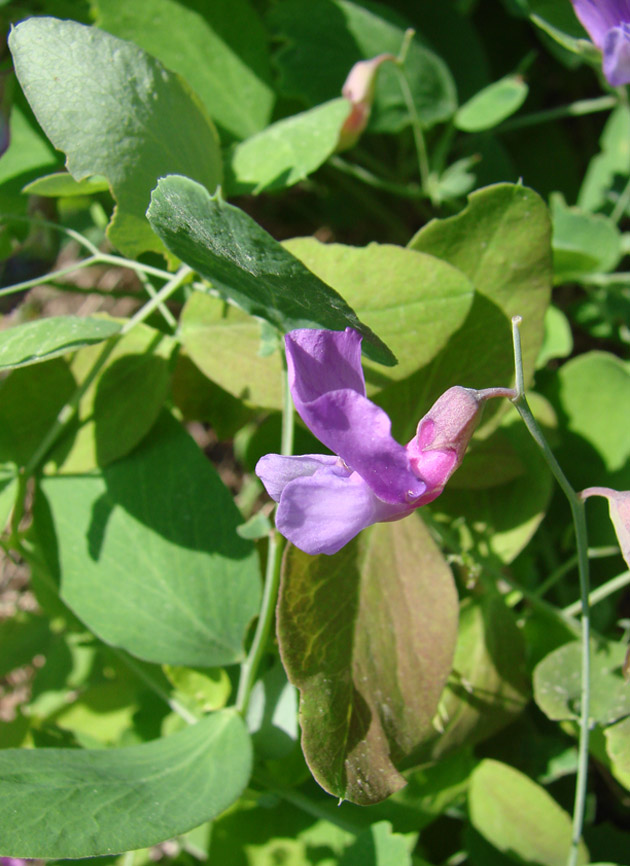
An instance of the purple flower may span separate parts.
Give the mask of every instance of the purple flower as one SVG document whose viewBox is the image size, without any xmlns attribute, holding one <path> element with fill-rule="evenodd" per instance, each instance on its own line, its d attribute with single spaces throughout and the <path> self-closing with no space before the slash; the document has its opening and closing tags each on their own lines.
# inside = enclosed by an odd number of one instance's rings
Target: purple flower
<svg viewBox="0 0 630 866">
<path fill-rule="evenodd" d="M 308 329 L 294 330 L 285 339 L 290 389 L 297 412 L 308 427 L 335 455 L 281 456 L 273 453 L 260 458 L 255 470 L 272 498 L 279 504 L 276 516 L 276 528 L 299 548 L 311 554 L 334 554 L 364 528 L 376 522 L 397 520 L 436 498 L 462 459 L 477 420 L 483 400 L 493 396 L 514 396 L 507 388 L 481 391 L 454 386 L 442 395 L 419 424 L 416 435 L 407 446 L 400 445 L 391 437 L 391 423 L 387 413 L 367 398 L 361 360 L 361 335 L 349 328 L 344 332 Z"/>
<path fill-rule="evenodd" d="M 616 87 L 630 82 L 630 0 L 572 0 L 576 15 L 590 36 L 593 42 L 603 53 L 603 71 L 610 84 Z"/>
</svg>

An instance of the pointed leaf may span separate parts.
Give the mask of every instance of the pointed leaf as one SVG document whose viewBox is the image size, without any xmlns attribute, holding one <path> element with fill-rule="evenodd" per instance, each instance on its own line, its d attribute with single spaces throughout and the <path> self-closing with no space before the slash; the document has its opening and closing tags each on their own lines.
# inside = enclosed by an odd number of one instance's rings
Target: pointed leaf
<svg viewBox="0 0 630 866">
<path fill-rule="evenodd" d="M 108 233 L 112 242 L 127 255 L 133 256 L 148 249 L 161 249 L 144 218 L 151 191 L 160 175 L 177 172 L 193 177 L 213 191 L 221 180 L 221 159 L 215 130 L 204 109 L 185 83 L 137 46 L 99 30 L 70 21 L 34 17 L 24 21 L 11 31 L 9 41 L 18 78 L 40 124 L 55 147 L 66 154 L 68 169 L 77 182 L 96 173 L 107 177 L 118 205 Z"/>
<path fill-rule="evenodd" d="M 351 107 L 348 99 L 340 98 L 323 104 L 312 109 L 276 122 L 263 131 L 236 146 L 229 156 L 226 171 L 226 186 L 229 195 L 239 195 L 289 187 L 304 179 L 318 168 L 335 152 L 343 124 L 350 112 Z"/>
<path fill-rule="evenodd" d="M 116 853 L 150 846 L 186 831 L 217 816 L 237 799 L 248 782 L 251 766 L 251 745 L 242 720 L 234 711 L 221 711 L 176 734 L 141 745 L 117 749 L 0 749 L 0 823 L 2 827 L 2 850 L 8 856 L 28 858 L 77 858 Z"/>
<path fill-rule="evenodd" d="M 391 365 L 395 363 L 395 358 L 383 342 L 361 323 L 343 298 L 313 274 L 243 211 L 222 201 L 218 196 L 211 196 L 204 187 L 184 177 L 170 176 L 159 181 L 147 213 L 150 223 L 169 250 L 211 282 L 216 289 L 251 314 L 265 319 L 283 332 L 304 327 L 315 327 L 336 330 L 353 327 L 366 337 L 364 347 L 367 355 L 380 363 Z"/>
<path fill-rule="evenodd" d="M 376 524 L 334 556 L 311 557 L 291 546 L 286 554 L 278 614 L 278 634 L 282 658 L 291 682 L 301 691 L 302 745 L 307 762 L 320 785 L 334 795 L 362 804 L 378 803 L 405 784 L 395 766 L 430 733 L 432 719 L 451 664 L 456 635 L 457 601 L 452 575 L 422 522 L 416 517 L 399 522 Z"/>
<path fill-rule="evenodd" d="M 65 476 L 43 479 L 41 489 L 51 509 L 52 537 L 45 541 L 44 555 L 54 576 L 60 577 L 62 599 L 90 629 L 102 639 L 148 661 L 191 666 L 218 666 L 239 661 L 243 656 L 242 644 L 249 621 L 256 614 L 260 591 L 258 561 L 251 543 L 238 537 L 235 527 L 242 521 L 232 498 L 201 451 L 173 418 L 163 415 L 145 442 L 128 457 L 110 464 L 100 475 Z"/>
<path fill-rule="evenodd" d="M 45 361 L 74 351 L 84 346 L 102 342 L 120 331 L 122 323 L 107 319 L 85 318 L 74 316 L 57 316 L 25 323 L 0 332 L 0 371 Z"/>
</svg>

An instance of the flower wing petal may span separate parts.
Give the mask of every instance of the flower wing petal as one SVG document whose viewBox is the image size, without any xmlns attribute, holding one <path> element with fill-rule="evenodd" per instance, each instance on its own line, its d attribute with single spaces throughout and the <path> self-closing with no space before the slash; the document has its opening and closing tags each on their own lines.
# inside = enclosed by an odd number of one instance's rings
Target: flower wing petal
<svg viewBox="0 0 630 866">
<path fill-rule="evenodd" d="M 378 521 L 395 519 L 406 516 L 409 512 L 409 508 L 384 503 L 379 501 L 361 477 L 354 473 L 346 478 L 325 470 L 312 476 L 296 478 L 284 488 L 276 516 L 276 528 L 297 547 L 311 555 L 336 553 L 364 528 Z"/>
<path fill-rule="evenodd" d="M 327 392 L 345 389 L 349 389 L 365 395 L 365 384 L 361 361 L 361 334 L 348 327 L 344 332 L 309 329 L 297 329 L 286 335 L 285 341 L 290 389 L 298 412 L 302 417 L 301 405 L 315 400 Z"/>
<path fill-rule="evenodd" d="M 572 0 L 576 15 L 596 46 L 601 49 L 604 44 L 604 38 L 610 29 L 618 26 L 625 21 L 630 21 L 630 2 L 626 0 Z"/>
<path fill-rule="evenodd" d="M 613 86 L 619 86 L 630 83 L 630 24 L 623 27 L 614 27 L 607 32 L 603 41 L 603 71 L 609 83 Z"/>
<path fill-rule="evenodd" d="M 351 390 L 340 390 L 329 393 L 310 403 L 303 404 L 301 414 L 305 422 L 318 439 L 342 458 L 349 468 L 360 474 L 372 490 L 381 499 L 390 503 L 409 503 L 421 496 L 426 490 L 426 483 L 412 471 L 406 449 L 394 440 L 391 434 L 391 422 L 386 412 L 361 394 Z"/>
<path fill-rule="evenodd" d="M 260 458 L 255 468 L 255 473 L 261 480 L 271 498 L 279 502 L 283 491 L 287 484 L 299 477 L 311 476 L 323 468 L 332 468 L 341 462 L 336 456 L 328 455 L 284 456 L 276 454 L 268 454 Z M 344 474 L 348 475 L 347 470 Z"/>
</svg>

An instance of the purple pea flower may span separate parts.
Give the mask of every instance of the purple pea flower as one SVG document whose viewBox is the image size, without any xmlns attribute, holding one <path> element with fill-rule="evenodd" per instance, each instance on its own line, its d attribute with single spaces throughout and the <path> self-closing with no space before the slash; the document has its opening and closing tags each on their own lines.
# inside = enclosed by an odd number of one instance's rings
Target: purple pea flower
<svg viewBox="0 0 630 866">
<path fill-rule="evenodd" d="M 269 453 L 259 460 L 255 469 L 270 496 L 277 502 L 276 529 L 307 554 L 334 554 L 364 528 L 374 523 L 400 519 L 436 498 L 462 460 L 484 400 L 496 396 L 515 396 L 511 389 L 489 389 L 482 391 L 455 386 L 443 394 L 420 422 L 415 437 L 404 447 L 391 437 L 391 422 L 386 412 L 366 397 L 364 374 L 361 365 L 361 336 L 350 327 L 344 332 L 308 329 L 294 330 L 285 337 L 289 385 L 297 412 L 313 433 L 334 455 L 283 456 Z"/>
<path fill-rule="evenodd" d="M 572 0 L 576 15 L 590 36 L 593 42 L 603 52 L 603 71 L 609 83 L 614 86 L 630 83 L 630 0 Z"/>
</svg>

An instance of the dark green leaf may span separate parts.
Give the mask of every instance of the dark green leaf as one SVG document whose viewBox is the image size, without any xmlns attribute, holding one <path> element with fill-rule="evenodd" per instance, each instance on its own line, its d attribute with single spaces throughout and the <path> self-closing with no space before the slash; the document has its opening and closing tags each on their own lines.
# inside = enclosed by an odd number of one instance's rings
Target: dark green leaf
<svg viewBox="0 0 630 866">
<path fill-rule="evenodd" d="M 213 191 L 221 180 L 221 161 L 215 130 L 204 109 L 182 80 L 137 46 L 96 29 L 70 21 L 33 17 L 19 24 L 11 33 L 9 39 L 17 76 L 39 122 L 55 147 L 66 154 L 68 169 L 77 182 L 95 174 L 104 175 L 110 183 L 118 205 L 109 232 L 112 242 L 128 255 L 133 256 L 148 249 L 161 249 L 144 218 L 151 190 L 161 175 L 179 172 L 195 178 Z"/>
<path fill-rule="evenodd" d="M 320 785 L 334 795 L 363 805 L 379 802 L 406 784 L 395 765 L 412 752 L 432 730 L 432 720 L 451 664 L 456 635 L 457 602 L 452 575 L 422 522 L 415 516 L 401 522 L 378 524 L 367 530 L 336 555 L 311 557 L 291 546 L 286 554 L 278 615 L 278 632 L 281 654 L 290 680 L 301 692 L 302 745 L 307 762 Z"/>
<path fill-rule="evenodd" d="M 169 250 L 211 282 L 216 289 L 251 314 L 265 319 L 282 331 L 305 327 L 315 327 L 339 330 L 349 326 L 354 328 L 366 337 L 365 350 L 367 355 L 380 363 L 391 365 L 395 363 L 395 358 L 382 341 L 360 322 L 343 298 L 313 274 L 243 211 L 222 201 L 219 196 L 211 196 L 204 187 L 185 177 L 173 176 L 160 179 L 147 214 L 152 226 Z"/>
<path fill-rule="evenodd" d="M 102 342 L 120 331 L 121 323 L 107 319 L 84 318 L 76 316 L 57 316 L 25 323 L 0 332 L 0 370 L 29 365 L 57 357 L 91 344 Z"/>
<path fill-rule="evenodd" d="M 167 738 L 128 748 L 88 750 L 70 749 L 0 750 L 0 822 L 3 828 L 2 849 L 9 856 L 29 858 L 77 858 L 116 853 L 149 846 L 186 831 L 218 815 L 238 798 L 248 781 L 251 765 L 251 747 L 242 719 L 232 711 L 221 711 Z"/>
<path fill-rule="evenodd" d="M 411 866 L 412 862 L 411 855 L 409 851 L 409 840 L 399 834 L 392 833 L 392 826 L 386 820 L 375 823 L 368 829 L 359 834 L 355 843 L 348 847 L 339 861 L 339 866 Z"/>
<path fill-rule="evenodd" d="M 252 544 L 238 537 L 235 527 L 242 521 L 230 495 L 205 457 L 177 422 L 165 414 L 139 449 L 126 458 L 111 464 L 100 475 L 64 476 L 42 480 L 42 491 L 50 505 L 58 549 L 56 556 L 50 540 L 43 552 L 51 570 L 60 576 L 62 600 L 103 640 L 149 661 L 190 666 L 218 666 L 236 662 L 243 657 L 242 643 L 247 625 L 257 610 L 260 590 L 257 559 Z"/>
</svg>

